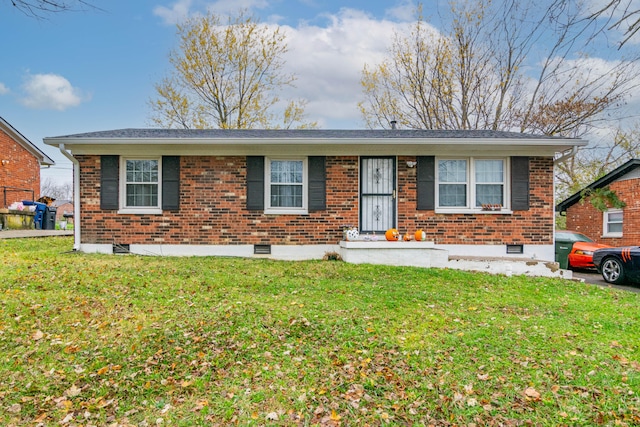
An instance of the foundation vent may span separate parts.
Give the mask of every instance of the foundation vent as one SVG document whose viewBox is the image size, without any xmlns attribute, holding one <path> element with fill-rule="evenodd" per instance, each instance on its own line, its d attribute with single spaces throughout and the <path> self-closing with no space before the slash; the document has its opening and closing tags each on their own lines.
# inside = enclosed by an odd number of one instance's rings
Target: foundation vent
<svg viewBox="0 0 640 427">
<path fill-rule="evenodd" d="M 254 245 L 254 254 L 264 255 L 268 255 L 271 254 L 271 245 L 263 244 L 258 244 Z"/>
<path fill-rule="evenodd" d="M 509 254 L 522 254 L 524 253 L 524 249 L 522 244 L 507 244 L 506 247 L 506 253 Z"/>
<path fill-rule="evenodd" d="M 112 250 L 113 254 L 129 254 L 130 252 L 130 245 L 128 244 L 113 244 L 112 246 Z"/>
</svg>

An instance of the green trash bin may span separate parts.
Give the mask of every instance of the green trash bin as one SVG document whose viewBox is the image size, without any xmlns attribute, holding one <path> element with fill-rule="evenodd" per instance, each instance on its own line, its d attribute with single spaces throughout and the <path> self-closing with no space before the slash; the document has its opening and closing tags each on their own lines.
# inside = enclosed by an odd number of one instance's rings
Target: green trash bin
<svg viewBox="0 0 640 427">
<path fill-rule="evenodd" d="M 560 269 L 568 269 L 568 256 L 571 251 L 573 246 L 573 242 L 556 240 L 555 245 L 555 260 L 559 265 Z"/>
</svg>

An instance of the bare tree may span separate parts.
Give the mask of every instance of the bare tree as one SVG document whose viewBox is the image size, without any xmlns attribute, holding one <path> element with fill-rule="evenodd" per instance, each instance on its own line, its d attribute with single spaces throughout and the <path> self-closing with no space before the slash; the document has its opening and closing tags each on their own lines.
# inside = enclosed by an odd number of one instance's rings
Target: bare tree
<svg viewBox="0 0 640 427">
<path fill-rule="evenodd" d="M 84 0 L 9 0 L 12 6 L 29 16 L 39 18 L 51 13 L 64 12 L 76 10 L 82 10 L 88 8 L 94 8 L 96 7 L 89 2 Z"/>
<path fill-rule="evenodd" d="M 388 58 L 380 64 L 365 67 L 361 79 L 365 99 L 359 105 L 368 127 L 386 127 L 393 118 L 401 126 L 411 128 L 449 129 L 483 129 L 506 130 L 551 135 L 580 136 L 604 118 L 603 113 L 619 106 L 635 84 L 637 58 L 598 62 L 586 55 L 595 30 L 583 17 L 583 11 L 566 2 L 552 2 L 549 8 L 517 0 L 466 2 L 452 2 L 449 15 L 440 17 L 450 32 L 442 34 L 430 28 L 420 15 L 409 36 L 398 34 L 390 48 Z"/>
<path fill-rule="evenodd" d="M 233 129 L 266 128 L 315 127 L 316 123 L 304 122 L 304 102 L 294 101 L 282 101 L 277 94 L 283 86 L 292 86 L 296 76 L 285 74 L 283 57 L 287 50 L 285 36 L 280 29 L 259 24 L 255 19 L 242 13 L 225 23 L 216 15 L 210 13 L 189 20 L 178 27 L 179 49 L 171 53 L 169 60 L 173 66 L 173 73 L 155 86 L 157 98 L 149 102 L 152 112 L 152 123 L 165 128 L 229 128 Z"/>
<path fill-rule="evenodd" d="M 560 201 L 579 191 L 589 184 L 595 181 L 629 160 L 640 157 L 640 122 L 637 122 L 630 127 L 613 129 L 611 137 L 603 138 L 602 142 L 591 144 L 579 151 L 577 155 L 564 162 L 558 164 L 556 169 L 557 195 Z"/>
<path fill-rule="evenodd" d="M 41 188 L 40 192 L 42 196 L 47 196 L 53 198 L 57 200 L 71 200 L 73 196 L 73 185 L 70 183 L 61 183 L 57 182 L 51 178 L 47 178 L 41 182 Z"/>
<path fill-rule="evenodd" d="M 619 44 L 621 47 L 628 43 L 631 38 L 640 30 L 640 11 L 636 2 L 632 0 L 609 0 L 603 5 L 590 14 L 588 18 L 593 21 L 604 19 L 603 29 L 610 30 L 621 30 L 623 33 L 623 37 Z M 557 0 L 561 3 L 566 2 L 572 2 L 576 0 Z"/>
</svg>

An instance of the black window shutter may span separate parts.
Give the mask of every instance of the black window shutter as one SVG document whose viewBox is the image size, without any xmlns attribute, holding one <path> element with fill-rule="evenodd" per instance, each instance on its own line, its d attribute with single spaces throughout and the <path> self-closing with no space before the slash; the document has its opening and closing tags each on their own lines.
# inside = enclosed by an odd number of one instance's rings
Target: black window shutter
<svg viewBox="0 0 640 427">
<path fill-rule="evenodd" d="M 101 166 L 100 209 L 107 210 L 119 209 L 119 156 L 115 155 L 101 155 Z"/>
<path fill-rule="evenodd" d="M 316 211 L 321 211 L 326 209 L 326 181 L 325 158 L 324 156 L 310 156 L 308 159 L 308 202 L 309 206 L 308 210 L 311 212 Z"/>
<path fill-rule="evenodd" d="M 180 156 L 162 156 L 162 209 L 165 210 L 175 211 L 179 210 L 180 200 Z"/>
<path fill-rule="evenodd" d="M 529 164 L 529 157 L 511 157 L 511 209 L 514 211 L 518 211 L 529 210 L 530 204 Z"/>
<path fill-rule="evenodd" d="M 435 210 L 435 156 L 418 156 L 417 159 L 417 210 Z"/>
<path fill-rule="evenodd" d="M 247 183 L 246 181 L 247 193 L 246 206 L 248 210 L 264 210 L 264 189 L 265 162 L 263 156 L 247 156 L 246 162 Z"/>
</svg>

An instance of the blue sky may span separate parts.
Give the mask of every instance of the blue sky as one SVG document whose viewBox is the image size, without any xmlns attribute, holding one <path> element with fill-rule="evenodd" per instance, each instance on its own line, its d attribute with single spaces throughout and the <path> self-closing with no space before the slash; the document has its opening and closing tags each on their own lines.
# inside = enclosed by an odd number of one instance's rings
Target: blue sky
<svg viewBox="0 0 640 427">
<path fill-rule="evenodd" d="M 300 37 L 288 43 L 295 46 L 296 54 L 304 56 L 305 50 L 318 47 L 319 39 L 327 53 L 319 66 L 327 72 L 323 81 L 310 75 L 311 88 L 293 96 L 312 98 L 315 90 L 339 93 L 343 96 L 327 109 L 331 114 L 322 116 L 323 105 L 314 105 L 314 118 L 325 128 L 358 128 L 362 126 L 353 97 L 350 108 L 344 108 L 345 87 L 351 87 L 348 93 L 357 93 L 359 72 L 362 64 L 353 53 L 348 34 L 340 33 L 350 21 L 357 21 L 372 31 L 376 31 L 376 26 L 366 24 L 390 19 L 398 23 L 401 13 L 411 13 L 412 6 L 404 2 L 360 0 L 341 1 L 329 0 L 240 0 L 215 2 L 147 0 L 88 0 L 102 10 L 91 9 L 46 15 L 43 19 L 30 18 L 3 1 L 0 13 L 0 26 L 4 40 L 0 73 L 0 115 L 57 162 L 56 166 L 42 172 L 42 178 L 52 177 L 61 180 L 71 181 L 71 163 L 54 149 L 41 143 L 44 137 L 99 130 L 150 126 L 147 102 L 154 94 L 153 86 L 169 71 L 167 56 L 176 43 L 174 24 L 185 16 L 204 11 L 209 6 L 222 13 L 246 6 L 264 22 L 276 23 L 298 29 L 308 37 L 316 37 L 315 42 L 299 45 Z M 378 30 L 362 48 L 368 51 L 381 35 Z M 303 68 L 318 68 L 318 64 L 295 61 Z M 298 89 L 308 82 L 298 80 Z"/>
<path fill-rule="evenodd" d="M 245 6 L 265 23 L 277 24 L 286 28 L 290 52 L 287 58 L 288 70 L 298 76 L 296 87 L 282 97 L 307 99 L 308 118 L 319 122 L 321 128 L 360 128 L 364 126 L 356 106 L 361 96 L 359 77 L 364 64 L 376 64 L 382 60 L 394 31 L 408 27 L 416 5 L 409 0 L 222 0 L 215 2 L 200 0 L 88 0 L 99 9 L 50 14 L 42 19 L 28 17 L 5 2 L 0 5 L 0 28 L 4 39 L 0 72 L 0 115 L 57 162 L 56 166 L 42 171 L 42 179 L 52 178 L 60 182 L 71 182 L 71 163 L 56 150 L 41 143 L 44 137 L 100 130 L 150 126 L 148 102 L 154 95 L 153 85 L 169 72 L 168 55 L 176 43 L 175 24 L 185 17 L 210 9 L 223 14 Z M 437 3 L 447 4 L 441 0 L 425 1 L 425 14 L 434 18 Z"/>
</svg>

